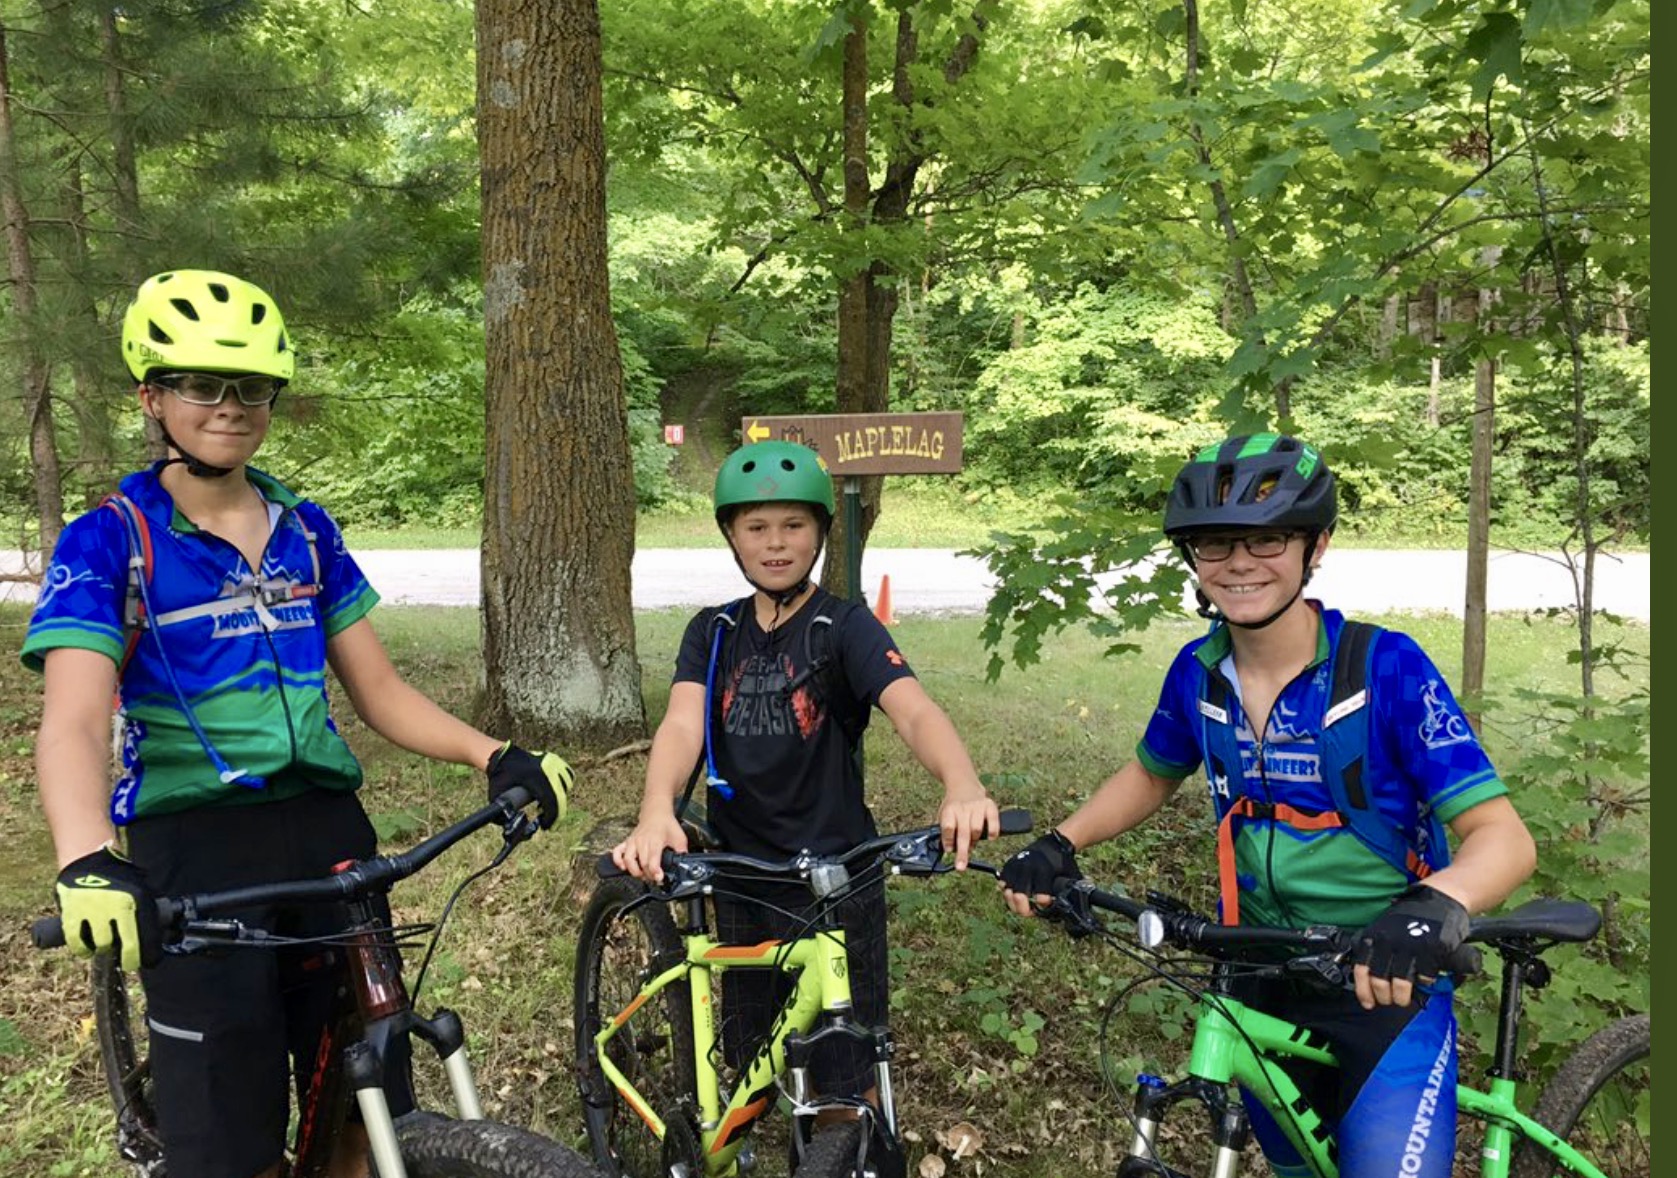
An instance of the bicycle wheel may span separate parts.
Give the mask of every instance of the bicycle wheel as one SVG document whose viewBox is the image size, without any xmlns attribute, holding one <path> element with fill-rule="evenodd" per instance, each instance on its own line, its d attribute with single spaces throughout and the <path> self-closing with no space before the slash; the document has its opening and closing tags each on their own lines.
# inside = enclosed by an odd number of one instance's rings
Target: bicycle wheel
<svg viewBox="0 0 1677 1178">
<path fill-rule="evenodd" d="M 423 1116 L 398 1127 L 398 1138 L 402 1159 L 409 1178 L 599 1178 L 599 1170 L 574 1151 L 531 1133 L 491 1121 L 460 1121 Z"/>
<path fill-rule="evenodd" d="M 130 993 L 130 980 L 113 953 L 95 955 L 89 975 L 103 1075 L 116 1117 L 118 1152 L 140 1178 L 166 1178 L 155 1107 L 149 1059 L 143 1049 L 144 1038 L 135 1035 L 136 1019 Z M 138 981 L 131 985 L 137 995 Z"/>
<path fill-rule="evenodd" d="M 1531 1115 L 1589 1158 L 1611 1178 L 1648 1178 L 1652 1171 L 1651 1086 L 1651 1018 L 1646 1013 L 1617 1020 L 1590 1037 L 1566 1060 L 1547 1083 Z M 1517 1143 L 1513 1169 L 1514 1178 L 1542 1178 L 1567 1173 L 1549 1153 L 1522 1139 Z"/>
<path fill-rule="evenodd" d="M 601 1027 L 628 1008 L 650 977 L 683 959 L 685 949 L 665 904 L 652 901 L 625 915 L 625 907 L 645 894 L 644 884 L 623 876 L 600 883 L 586 909 L 579 934 L 574 999 L 578 1083 L 589 1138 L 597 1163 L 618 1178 L 658 1178 L 665 1173 L 662 1145 L 628 1103 L 623 1100 L 600 1067 L 594 1039 Z M 692 1115 L 696 1082 L 689 987 L 683 980 L 666 988 L 657 1000 L 643 1004 L 613 1038 L 608 1049 L 613 1064 L 664 1119 Z"/>
<path fill-rule="evenodd" d="M 862 1142 L 862 1127 L 859 1121 L 846 1121 L 820 1128 L 807 1146 L 802 1160 L 795 1172 L 794 1178 L 851 1178 L 858 1173 L 858 1164 Z"/>
</svg>

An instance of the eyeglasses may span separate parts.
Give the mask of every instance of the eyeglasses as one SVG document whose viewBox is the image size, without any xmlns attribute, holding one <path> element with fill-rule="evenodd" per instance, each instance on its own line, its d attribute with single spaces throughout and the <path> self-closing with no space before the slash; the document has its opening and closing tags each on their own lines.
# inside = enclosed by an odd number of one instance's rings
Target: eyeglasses
<svg viewBox="0 0 1677 1178">
<path fill-rule="evenodd" d="M 273 377 L 258 375 L 227 377 L 205 373 L 182 373 L 150 378 L 149 383 L 167 389 L 188 404 L 207 407 L 220 405 L 230 390 L 235 393 L 240 403 L 247 407 L 262 407 L 270 405 L 279 395 L 282 382 Z"/>
<path fill-rule="evenodd" d="M 1290 541 L 1298 533 L 1286 532 L 1261 532 L 1227 536 L 1201 536 L 1189 538 L 1186 542 L 1195 559 L 1200 561 L 1219 562 L 1229 559 L 1233 554 L 1236 544 L 1242 545 L 1253 558 L 1267 558 L 1279 556 L 1286 550 Z"/>
</svg>

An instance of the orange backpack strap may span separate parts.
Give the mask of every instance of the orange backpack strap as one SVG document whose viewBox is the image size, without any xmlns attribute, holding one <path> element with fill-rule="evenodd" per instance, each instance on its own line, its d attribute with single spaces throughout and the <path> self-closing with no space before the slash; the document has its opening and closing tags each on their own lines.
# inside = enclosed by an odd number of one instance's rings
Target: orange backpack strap
<svg viewBox="0 0 1677 1178">
<path fill-rule="evenodd" d="M 117 669 L 119 683 L 132 657 L 142 634 L 149 624 L 145 611 L 141 582 L 149 583 L 153 572 L 154 555 L 147 521 L 131 500 L 120 492 L 113 492 L 100 501 L 99 507 L 112 509 L 122 521 L 128 542 L 127 576 L 124 613 L 125 647 Z"/>
<path fill-rule="evenodd" d="M 1345 826 L 1343 816 L 1336 812 L 1310 813 L 1285 804 L 1260 803 L 1247 796 L 1241 796 L 1232 801 L 1219 823 L 1217 835 L 1221 918 L 1224 925 L 1239 925 L 1239 890 L 1234 847 L 1234 824 L 1237 819 L 1266 819 L 1284 822 L 1295 829 L 1306 830 L 1336 829 Z"/>
</svg>

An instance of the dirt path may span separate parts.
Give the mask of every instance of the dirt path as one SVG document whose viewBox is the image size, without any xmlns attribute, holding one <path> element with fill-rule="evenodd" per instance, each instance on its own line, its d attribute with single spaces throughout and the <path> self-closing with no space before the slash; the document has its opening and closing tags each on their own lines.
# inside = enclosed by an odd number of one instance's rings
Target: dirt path
<svg viewBox="0 0 1677 1178">
<path fill-rule="evenodd" d="M 708 494 L 721 458 L 735 446 L 735 424 L 727 415 L 731 405 L 735 373 L 726 370 L 702 366 L 677 375 L 663 390 L 661 402 L 665 422 L 685 426 L 685 440 L 678 453 L 673 472 L 678 484 Z"/>
</svg>

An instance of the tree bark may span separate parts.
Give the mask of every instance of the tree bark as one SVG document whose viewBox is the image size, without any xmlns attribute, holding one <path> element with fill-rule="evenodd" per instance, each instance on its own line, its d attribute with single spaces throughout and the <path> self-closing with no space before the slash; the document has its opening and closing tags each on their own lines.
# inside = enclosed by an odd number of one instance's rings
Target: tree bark
<svg viewBox="0 0 1677 1178">
<path fill-rule="evenodd" d="M 852 14 L 851 27 L 844 44 L 841 94 L 843 138 L 843 224 L 846 232 L 859 236 L 866 231 L 871 185 L 868 170 L 868 13 L 861 5 Z M 871 330 L 874 267 L 856 263 L 852 272 L 840 274 L 835 402 L 838 413 L 879 412 L 886 406 L 874 404 L 872 368 L 875 331 Z M 843 504 L 842 487 L 834 487 L 840 493 L 838 510 L 821 579 L 825 588 L 843 598 L 861 599 L 861 586 L 853 584 L 844 558 L 851 530 Z M 861 479 L 862 512 L 858 528 L 862 545 L 871 530 L 882 480 L 877 476 Z"/>
<path fill-rule="evenodd" d="M 29 220 L 18 176 L 9 82 L 9 52 L 4 24 L 0 24 L 0 220 L 4 220 L 12 303 L 22 350 L 21 393 L 34 470 L 40 549 L 50 553 L 63 529 L 63 503 L 61 473 L 57 455 L 50 390 L 50 370 L 36 339 L 38 304 L 34 261 L 28 233 Z"/>
<path fill-rule="evenodd" d="M 1471 448 L 1466 581 L 1464 608 L 1462 694 L 1473 698 L 1483 693 L 1487 635 L 1488 564 L 1495 401 L 1495 359 L 1488 355 L 1481 358 L 1476 372 L 1475 401 Z M 1487 325 L 1494 296 L 1489 288 L 1480 290 L 1478 312 L 1481 331 Z M 1488 272 L 1494 269 L 1501 247 L 1487 247 L 1483 261 Z M 1476 732 L 1480 727 L 1480 716 L 1476 705 L 1465 712 Z"/>
<path fill-rule="evenodd" d="M 871 190 L 868 169 L 868 72 L 866 12 L 858 8 L 845 44 L 843 84 L 844 122 L 844 225 L 856 233 L 871 227 L 907 224 L 916 183 L 930 154 L 913 134 L 892 153 L 878 192 Z M 883 413 L 890 409 L 890 380 L 895 316 L 899 306 L 900 274 L 886 261 L 873 259 L 858 273 L 840 278 L 837 407 L 840 413 Z M 915 91 L 910 72 L 918 62 L 918 33 L 910 11 L 898 14 L 893 62 L 892 102 L 907 114 L 921 101 Z M 851 585 L 843 560 L 848 528 L 841 503 L 831 542 L 829 563 L 822 576 L 823 585 L 840 596 L 861 599 L 861 587 Z M 952 85 L 964 77 L 976 59 L 980 46 L 979 37 L 971 32 L 962 34 L 941 69 L 945 82 Z M 883 480 L 880 475 L 859 478 L 862 509 L 859 529 L 863 546 L 878 516 Z M 973 23 L 980 32 L 988 23 L 981 14 L 974 14 Z"/>
<path fill-rule="evenodd" d="M 611 314 L 607 261 L 600 24 L 596 0 L 478 0 L 476 18 L 486 337 L 486 483 L 483 559 L 484 722 L 496 733 L 565 748 L 609 749 L 646 735 L 630 593 L 635 507 L 620 356 Z"/>
</svg>

